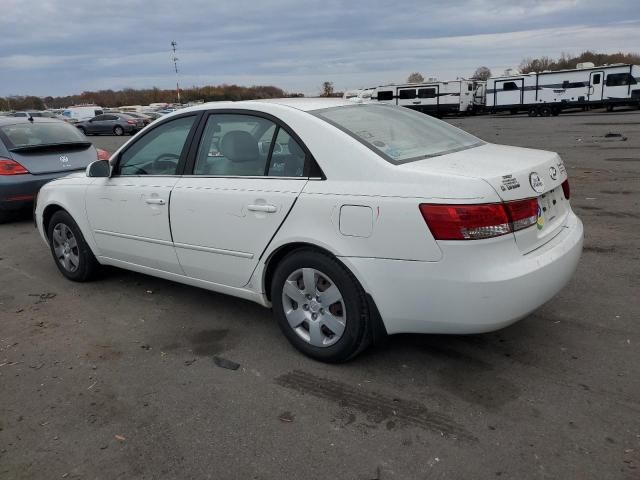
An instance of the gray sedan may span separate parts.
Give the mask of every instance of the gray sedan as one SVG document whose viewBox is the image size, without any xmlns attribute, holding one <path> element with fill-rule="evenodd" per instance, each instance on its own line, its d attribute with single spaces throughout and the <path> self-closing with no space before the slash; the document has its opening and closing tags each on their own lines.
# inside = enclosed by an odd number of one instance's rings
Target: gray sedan
<svg viewBox="0 0 640 480">
<path fill-rule="evenodd" d="M 97 159 L 108 159 L 108 153 L 102 150 L 98 150 L 73 126 L 62 121 L 48 118 L 0 117 L 0 222 L 7 221 L 13 212 L 32 207 L 34 199 L 41 186 L 49 181 L 77 171 L 84 171 L 86 166 Z"/>
<path fill-rule="evenodd" d="M 74 125 L 86 135 L 95 134 L 121 135 L 128 134 L 134 134 L 145 126 L 143 119 L 139 119 L 123 113 L 106 113 L 88 120 L 80 122 Z"/>
</svg>

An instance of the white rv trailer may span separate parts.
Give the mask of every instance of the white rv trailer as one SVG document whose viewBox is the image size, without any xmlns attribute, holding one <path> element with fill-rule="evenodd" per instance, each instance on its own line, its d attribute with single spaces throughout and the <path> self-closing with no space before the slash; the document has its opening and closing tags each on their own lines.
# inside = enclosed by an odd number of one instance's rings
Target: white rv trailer
<svg viewBox="0 0 640 480">
<path fill-rule="evenodd" d="M 484 82 L 473 80 L 463 80 L 447 81 L 449 82 L 430 82 L 406 84 L 396 84 L 376 87 L 370 101 L 403 106 L 429 114 L 439 116 L 449 113 L 472 113 L 482 109 L 483 94 L 477 95 L 479 88 L 482 92 Z"/>
<path fill-rule="evenodd" d="M 611 111 L 615 106 L 630 105 L 640 105 L 640 66 L 626 64 L 606 65 L 597 67 L 590 64 L 577 69 L 524 74 L 517 74 L 491 78 L 487 81 L 486 100 L 486 108 L 489 112 L 508 111 L 513 114 L 526 110 L 530 116 L 543 116 L 556 115 L 566 108 L 593 106 L 598 107 L 606 107 Z"/>
</svg>

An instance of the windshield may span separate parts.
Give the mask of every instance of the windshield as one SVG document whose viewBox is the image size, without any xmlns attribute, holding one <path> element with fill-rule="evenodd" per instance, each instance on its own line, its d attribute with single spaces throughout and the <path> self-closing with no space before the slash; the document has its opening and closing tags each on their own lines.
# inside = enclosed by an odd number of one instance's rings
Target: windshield
<svg viewBox="0 0 640 480">
<path fill-rule="evenodd" d="M 485 142 L 455 127 L 427 115 L 402 107 L 366 104 L 324 109 L 310 112 L 350 135 L 377 153 L 391 163 L 399 164 L 446 154 L 478 146 Z"/>
<path fill-rule="evenodd" d="M 87 139 L 74 127 L 64 122 L 53 121 L 45 123 L 23 123 L 1 126 L 0 131 L 8 142 L 7 148 L 13 148 L 32 147 L 44 145 L 67 144 L 72 143 L 83 144 L 87 143 Z"/>
</svg>

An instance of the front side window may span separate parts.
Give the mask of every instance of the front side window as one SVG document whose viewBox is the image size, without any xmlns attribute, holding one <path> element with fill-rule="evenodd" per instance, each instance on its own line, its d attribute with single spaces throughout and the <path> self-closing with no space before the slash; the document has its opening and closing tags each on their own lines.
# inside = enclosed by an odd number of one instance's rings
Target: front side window
<svg viewBox="0 0 640 480">
<path fill-rule="evenodd" d="M 220 176 L 302 176 L 304 171 L 305 156 L 303 151 L 295 140 L 283 129 L 270 120 L 252 115 L 232 114 L 213 114 L 208 117 L 199 147 L 194 168 L 193 175 Z"/>
<path fill-rule="evenodd" d="M 324 120 L 351 136 L 393 164 L 400 164 L 446 154 L 482 145 L 481 140 L 451 125 L 410 109 L 378 104 L 363 104 L 318 110 L 311 113 Z"/>
<path fill-rule="evenodd" d="M 120 155 L 120 159 L 117 169 L 117 175 L 175 175 L 187 138 L 196 118 L 195 115 L 169 121 L 155 128 L 143 136 Z"/>
</svg>

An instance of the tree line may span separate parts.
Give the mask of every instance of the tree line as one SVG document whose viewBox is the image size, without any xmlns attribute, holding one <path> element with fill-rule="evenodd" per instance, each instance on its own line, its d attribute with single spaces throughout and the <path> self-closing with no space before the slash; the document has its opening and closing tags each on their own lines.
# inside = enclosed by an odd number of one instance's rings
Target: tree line
<svg viewBox="0 0 640 480">
<path fill-rule="evenodd" d="M 28 96 L 0 97 L 0 111 L 11 110 L 41 110 L 47 108 L 64 108 L 71 105 L 88 104 L 95 104 L 104 107 L 118 107 L 126 105 L 147 105 L 153 103 L 177 103 L 177 91 L 155 88 L 148 89 L 135 89 L 87 91 L 76 95 L 54 97 L 50 96 L 44 97 Z M 276 86 L 253 86 L 249 87 L 223 84 L 224 85 L 185 88 L 180 90 L 180 96 L 181 102 L 186 103 L 196 101 L 218 101 L 229 100 L 234 101 L 269 98 L 279 98 L 289 96 L 299 96 L 303 94 L 287 93 Z"/>
</svg>

